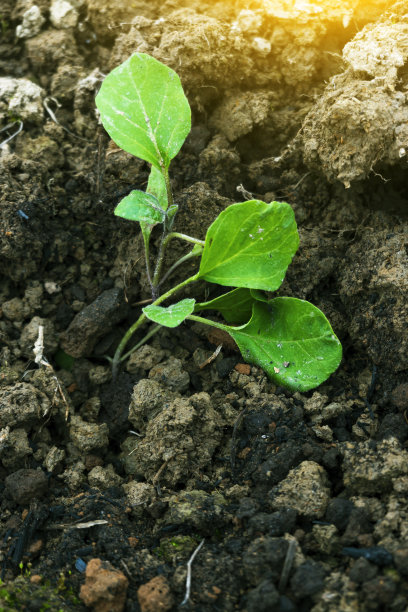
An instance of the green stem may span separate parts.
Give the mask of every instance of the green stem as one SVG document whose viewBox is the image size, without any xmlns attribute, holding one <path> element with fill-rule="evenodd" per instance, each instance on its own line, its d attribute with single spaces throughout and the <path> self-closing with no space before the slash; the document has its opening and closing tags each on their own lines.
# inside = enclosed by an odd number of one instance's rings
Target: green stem
<svg viewBox="0 0 408 612">
<path fill-rule="evenodd" d="M 169 176 L 168 169 L 163 169 L 163 174 L 165 181 L 167 196 L 168 208 L 174 204 L 173 197 L 170 180 Z"/>
<path fill-rule="evenodd" d="M 153 278 L 153 298 L 156 299 L 156 293 L 157 289 L 163 281 L 159 282 L 159 279 L 164 259 L 165 250 L 169 243 L 173 238 L 179 238 L 191 243 L 196 244 L 203 246 L 205 245 L 205 241 L 200 240 L 181 233 L 175 232 L 170 233 L 166 235 L 166 230 L 164 230 L 161 241 L 155 270 Z M 168 278 L 168 272 L 165 277 Z"/>
<path fill-rule="evenodd" d="M 151 290 L 152 294 L 154 289 L 153 284 L 151 276 L 150 255 L 150 231 L 147 235 L 142 229 L 143 240 L 144 240 L 145 251 L 145 255 L 146 271 L 148 280 Z"/>
<path fill-rule="evenodd" d="M 164 253 L 166 246 L 168 242 L 167 240 L 169 229 L 167 223 L 167 218 L 165 218 L 162 237 L 160 243 L 160 245 L 153 277 L 152 282 L 152 295 L 153 299 L 157 299 L 157 291 L 159 284 L 159 280 L 161 272 L 162 267 L 164 262 Z M 165 181 L 167 197 L 167 202 L 168 208 L 174 204 L 173 197 L 169 175 L 167 169 L 163 167 L 162 170 L 163 176 Z"/>
<path fill-rule="evenodd" d="M 157 262 L 155 271 L 153 279 L 153 285 L 155 292 L 159 286 L 160 286 L 164 279 L 159 282 L 159 278 L 164 260 L 164 256 L 165 250 L 169 243 L 173 238 L 178 238 L 197 245 L 204 246 L 206 242 L 184 234 L 176 232 L 173 232 L 166 235 L 164 230 L 159 250 Z M 167 278 L 170 271 L 166 273 L 165 279 Z M 174 266 L 169 269 L 173 270 Z M 155 294 L 153 297 L 156 298 Z"/>
<path fill-rule="evenodd" d="M 137 330 L 147 319 L 146 315 L 142 313 L 135 323 L 127 331 L 120 342 L 117 348 L 112 361 L 112 369 L 113 377 L 116 377 L 119 365 L 122 360 L 122 353 L 126 345 Z M 153 304 L 158 305 L 160 304 L 176 292 L 184 287 L 188 284 L 199 279 L 199 274 L 197 273 L 169 290 L 154 301 Z"/>
<path fill-rule="evenodd" d="M 188 315 L 187 318 L 188 319 L 204 324 L 220 329 L 224 331 L 228 332 L 229 328 L 230 327 L 223 324 L 198 316 L 194 315 Z"/>
<path fill-rule="evenodd" d="M 165 248 L 169 242 L 174 238 L 178 238 L 194 244 L 197 244 L 203 246 L 205 245 L 205 241 L 192 237 L 182 233 L 176 232 L 172 232 L 167 235 L 164 242 L 165 242 Z"/>
<path fill-rule="evenodd" d="M 163 263 L 164 263 L 164 253 L 166 242 L 166 225 L 163 226 L 163 231 L 156 263 L 152 284 L 152 294 L 153 300 L 157 299 L 157 291 L 159 283 L 159 279 Z"/>
<path fill-rule="evenodd" d="M 193 250 L 175 262 L 169 269 L 160 281 L 159 283 L 159 287 L 168 279 L 177 267 L 178 267 L 185 262 L 194 257 L 197 257 L 201 255 L 201 253 L 196 251 L 196 253 L 193 248 Z"/>
<path fill-rule="evenodd" d="M 112 362 L 112 369 L 113 379 L 115 379 L 117 375 L 122 353 L 126 345 L 132 336 L 137 330 L 148 318 L 142 313 L 137 320 L 128 330 L 122 338 L 115 352 Z"/>
<path fill-rule="evenodd" d="M 155 324 L 149 331 L 138 343 L 134 346 L 130 350 L 120 357 L 120 362 L 124 361 L 125 360 L 135 351 L 148 341 L 153 335 L 157 333 L 162 326 L 158 324 Z"/>
</svg>

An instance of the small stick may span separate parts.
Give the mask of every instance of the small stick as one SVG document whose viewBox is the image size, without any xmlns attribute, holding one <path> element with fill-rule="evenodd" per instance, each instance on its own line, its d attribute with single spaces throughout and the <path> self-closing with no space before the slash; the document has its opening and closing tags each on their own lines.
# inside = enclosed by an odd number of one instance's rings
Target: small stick
<svg viewBox="0 0 408 612">
<path fill-rule="evenodd" d="M 52 110 L 49 105 L 50 102 L 54 102 L 59 109 L 61 105 L 56 98 L 49 96 L 43 100 L 43 105 L 45 109 L 51 118 L 52 121 L 58 125 L 65 131 L 72 136 L 82 141 L 86 142 L 90 142 L 90 141 L 76 134 L 71 131 L 66 127 L 59 122 L 55 114 Z"/>
<path fill-rule="evenodd" d="M 124 560 L 122 559 L 121 558 L 121 562 L 124 567 L 125 571 L 129 578 L 130 579 L 132 579 L 132 577 L 128 568 Z"/>
<path fill-rule="evenodd" d="M 246 190 L 242 184 L 241 184 L 236 187 L 236 191 L 242 194 L 242 196 L 248 200 L 254 199 L 252 193 Z"/>
<path fill-rule="evenodd" d="M 52 377 L 56 383 L 56 388 L 54 392 L 54 399 L 56 396 L 58 391 L 66 408 L 65 413 L 65 420 L 68 421 L 69 411 L 69 406 L 61 387 L 60 383 L 58 379 L 52 366 L 44 356 L 43 354 L 44 348 L 44 327 L 41 325 L 39 325 L 38 330 L 38 336 L 34 346 L 33 350 L 35 357 L 34 362 L 39 366 L 43 366 L 47 368 L 51 369 L 53 375 Z M 43 416 L 47 416 L 48 410 Z"/>
<path fill-rule="evenodd" d="M 194 551 L 189 560 L 187 564 L 186 592 L 185 596 L 180 606 L 186 605 L 189 600 L 191 591 L 191 575 L 192 571 L 191 570 L 192 564 L 196 556 L 202 547 L 206 539 L 203 539 Z"/>
<path fill-rule="evenodd" d="M 278 588 L 280 592 L 284 591 L 287 584 L 290 572 L 292 567 L 296 549 L 297 543 L 295 539 L 291 539 L 289 544 L 284 563 L 280 579 Z"/>
<path fill-rule="evenodd" d="M 2 148 L 22 131 L 23 127 L 23 121 L 18 121 L 19 125 L 16 131 L 10 136 L 0 143 L 0 149 Z M 14 124 L 9 124 L 4 127 L 5 128 L 0 129 L 0 132 L 4 131 L 9 128 L 14 126 Z"/>
<path fill-rule="evenodd" d="M 138 302 L 136 302 L 131 304 L 132 307 L 146 305 L 152 303 L 152 298 L 147 298 L 149 299 L 142 300 Z"/>
<path fill-rule="evenodd" d="M 167 466 L 170 460 L 169 458 L 168 460 L 164 461 L 164 462 L 159 469 L 155 475 L 152 479 L 152 483 L 155 484 L 159 479 L 161 475 Z"/>
<path fill-rule="evenodd" d="M 213 361 L 214 361 L 219 354 L 221 350 L 223 345 L 221 344 L 217 346 L 217 347 L 211 356 L 207 359 L 201 364 L 199 366 L 200 371 L 202 369 L 208 365 Z"/>
</svg>

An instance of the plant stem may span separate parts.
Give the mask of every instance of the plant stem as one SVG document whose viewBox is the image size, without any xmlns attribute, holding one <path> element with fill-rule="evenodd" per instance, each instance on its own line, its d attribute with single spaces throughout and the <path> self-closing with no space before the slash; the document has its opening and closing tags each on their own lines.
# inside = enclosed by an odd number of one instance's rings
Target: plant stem
<svg viewBox="0 0 408 612">
<path fill-rule="evenodd" d="M 204 324 L 220 329 L 224 331 L 228 332 L 229 326 L 213 321 L 209 319 L 206 319 L 202 317 L 194 315 L 188 315 L 187 318 L 188 319 Z"/>
<path fill-rule="evenodd" d="M 147 319 L 146 315 L 142 313 L 137 320 L 128 330 L 123 337 L 118 346 L 112 360 L 112 368 L 113 378 L 116 377 L 120 362 L 123 360 L 122 353 L 126 345 L 132 336 L 137 330 Z M 197 273 L 169 290 L 158 298 L 152 303 L 155 305 L 159 305 L 169 297 L 190 283 L 198 280 L 199 276 Z"/>
<path fill-rule="evenodd" d="M 121 361 L 121 355 L 126 345 L 132 336 L 136 331 L 145 321 L 148 318 L 142 313 L 137 320 L 128 330 L 122 338 L 115 352 L 112 362 L 112 371 L 113 379 L 115 379 L 117 375 L 119 365 Z"/>
<path fill-rule="evenodd" d="M 200 256 L 202 254 L 199 252 L 194 252 L 194 250 L 193 250 L 175 262 L 169 269 L 160 281 L 158 286 L 160 287 L 171 275 L 175 269 L 181 265 L 183 263 L 194 257 Z"/>
<path fill-rule="evenodd" d="M 162 326 L 158 324 L 157 324 L 153 326 L 152 327 L 142 339 L 126 353 L 120 357 L 120 362 L 121 362 L 127 359 L 130 355 L 144 344 L 156 333 L 160 330 Z"/>
<path fill-rule="evenodd" d="M 159 284 L 159 280 L 164 260 L 164 253 L 167 242 L 167 238 L 169 230 L 166 216 L 164 223 L 162 237 L 160 243 L 158 255 L 151 285 L 152 289 L 152 296 L 154 301 L 158 297 L 157 292 Z M 174 204 L 170 180 L 168 172 L 168 169 L 163 167 L 162 172 L 165 181 L 167 197 L 167 202 L 168 208 Z"/>
<path fill-rule="evenodd" d="M 150 254 L 150 231 L 148 234 L 143 231 L 142 232 L 145 249 L 145 255 L 146 271 L 148 280 L 151 290 L 152 294 L 154 290 L 152 279 L 151 277 Z"/>
<path fill-rule="evenodd" d="M 164 246 L 166 247 L 170 240 L 174 238 L 178 238 L 194 244 L 197 244 L 203 246 L 205 245 L 205 241 L 203 240 L 198 239 L 185 234 L 177 232 L 171 232 L 173 233 L 169 233 L 165 239 L 165 244 Z"/>
<path fill-rule="evenodd" d="M 168 169 L 163 169 L 163 175 L 165 180 L 166 190 L 167 194 L 168 208 L 174 204 L 173 197 L 170 180 L 169 176 Z"/>
<path fill-rule="evenodd" d="M 181 233 L 173 232 L 166 235 L 166 233 L 164 229 L 161 241 L 155 270 L 153 278 L 153 298 L 156 299 L 157 297 L 156 293 L 159 286 L 160 286 L 164 279 L 159 282 L 159 279 L 163 263 L 164 263 L 164 256 L 165 250 L 169 243 L 173 238 L 179 238 L 191 243 L 198 245 L 203 246 L 205 245 L 205 241 L 200 240 Z M 168 277 L 170 270 L 173 271 L 174 267 L 173 265 L 166 274 L 165 278 L 169 278 Z M 188 259 L 193 255 L 189 255 Z"/>
<path fill-rule="evenodd" d="M 166 242 L 166 227 L 164 224 L 163 229 L 162 237 L 161 239 L 155 268 L 152 283 L 152 294 L 153 300 L 156 300 L 158 296 L 157 293 L 158 291 L 159 279 L 162 267 L 164 260 L 164 253 Z"/>
</svg>

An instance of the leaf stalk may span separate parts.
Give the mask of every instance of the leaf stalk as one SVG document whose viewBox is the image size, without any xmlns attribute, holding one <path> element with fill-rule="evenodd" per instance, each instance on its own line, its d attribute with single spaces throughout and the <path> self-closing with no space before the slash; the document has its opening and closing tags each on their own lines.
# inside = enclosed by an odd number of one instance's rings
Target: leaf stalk
<svg viewBox="0 0 408 612">
<path fill-rule="evenodd" d="M 120 364 L 132 351 L 128 352 L 124 357 L 122 354 L 125 347 L 135 332 L 144 324 L 147 319 L 146 315 L 142 313 L 137 320 L 128 330 L 123 337 L 118 346 L 112 360 L 112 368 L 113 378 L 116 378 Z M 172 295 L 189 284 L 199 279 L 198 273 L 197 273 L 175 286 L 159 297 L 153 302 L 153 305 L 158 305 L 167 299 Z M 143 344 L 145 340 L 143 339 L 137 348 Z M 136 348 L 131 349 L 136 351 Z"/>
</svg>

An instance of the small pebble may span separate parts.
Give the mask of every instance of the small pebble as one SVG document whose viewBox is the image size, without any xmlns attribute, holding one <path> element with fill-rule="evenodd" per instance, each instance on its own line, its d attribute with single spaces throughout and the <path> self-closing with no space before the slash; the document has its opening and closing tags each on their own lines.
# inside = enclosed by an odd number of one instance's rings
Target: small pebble
<svg viewBox="0 0 408 612">
<path fill-rule="evenodd" d="M 239 363 L 237 364 L 236 364 L 234 369 L 239 373 L 242 374 L 247 375 L 249 376 L 251 372 L 251 367 L 249 364 Z"/>
<path fill-rule="evenodd" d="M 137 595 L 139 604 L 142 612 L 152 612 L 165 611 L 169 610 L 173 607 L 174 601 L 167 579 L 163 576 L 156 576 L 145 584 L 139 587 Z"/>
</svg>

